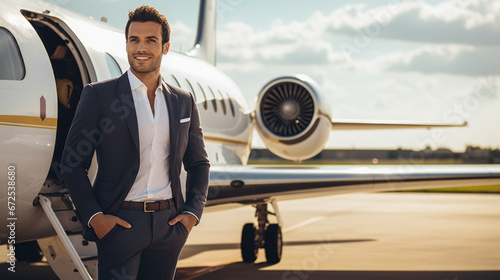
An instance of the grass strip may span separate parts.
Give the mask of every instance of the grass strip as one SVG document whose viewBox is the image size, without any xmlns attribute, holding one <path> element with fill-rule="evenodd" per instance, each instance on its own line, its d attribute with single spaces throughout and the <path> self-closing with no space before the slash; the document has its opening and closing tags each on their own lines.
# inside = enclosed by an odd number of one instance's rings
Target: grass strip
<svg viewBox="0 0 500 280">
<path fill-rule="evenodd" d="M 422 192 L 443 193 L 500 193 L 500 185 L 495 185 L 491 186 L 478 186 L 462 187 L 440 188 L 428 189 L 414 190 L 396 191 L 399 192 Z"/>
</svg>

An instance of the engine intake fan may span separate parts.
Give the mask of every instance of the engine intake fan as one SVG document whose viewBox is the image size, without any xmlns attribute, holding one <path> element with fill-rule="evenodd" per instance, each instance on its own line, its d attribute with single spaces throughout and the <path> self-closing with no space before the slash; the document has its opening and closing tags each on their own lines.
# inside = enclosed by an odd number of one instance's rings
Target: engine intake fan
<svg viewBox="0 0 500 280">
<path fill-rule="evenodd" d="M 329 111 L 329 105 L 321 93 L 317 84 L 310 77 L 303 75 L 297 75 L 278 78 L 268 83 L 261 91 L 256 108 L 256 121 L 259 134 L 269 150 L 281 157 L 297 161 L 309 158 L 320 152 L 324 146 L 328 138 L 331 127 L 331 123 Z"/>
<path fill-rule="evenodd" d="M 315 105 L 312 97 L 305 87 L 299 84 L 285 81 L 273 85 L 268 89 L 262 97 L 260 105 L 260 110 L 263 123 L 273 134 L 283 137 L 291 137 L 303 133 L 311 123 L 314 117 Z"/>
</svg>

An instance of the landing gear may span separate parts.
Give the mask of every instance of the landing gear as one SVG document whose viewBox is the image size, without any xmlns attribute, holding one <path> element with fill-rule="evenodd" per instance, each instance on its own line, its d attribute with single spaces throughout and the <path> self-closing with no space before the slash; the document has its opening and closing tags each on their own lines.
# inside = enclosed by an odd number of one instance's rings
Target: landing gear
<svg viewBox="0 0 500 280">
<path fill-rule="evenodd" d="M 282 237 L 282 232 L 280 222 L 279 210 L 275 201 L 271 201 L 275 213 L 267 211 L 268 202 L 261 203 L 256 205 L 256 216 L 258 221 L 258 225 L 257 227 L 252 223 L 245 224 L 243 228 L 241 240 L 241 252 L 244 263 L 253 263 L 257 258 L 259 248 L 265 248 L 266 259 L 268 263 L 273 264 L 280 262 L 282 254 L 282 248 L 283 244 Z M 268 213 L 277 217 L 278 223 L 274 224 L 270 224 L 268 220 Z"/>
<path fill-rule="evenodd" d="M 265 235 L 265 253 L 267 262 L 273 264 L 280 262 L 282 253 L 282 236 L 281 227 L 277 224 L 270 224 L 266 230 Z"/>
<path fill-rule="evenodd" d="M 253 263 L 257 259 L 259 247 L 257 245 L 257 239 L 256 228 L 253 223 L 246 223 L 243 228 L 241 240 L 241 251 L 242 257 L 244 262 L 249 263 Z"/>
</svg>

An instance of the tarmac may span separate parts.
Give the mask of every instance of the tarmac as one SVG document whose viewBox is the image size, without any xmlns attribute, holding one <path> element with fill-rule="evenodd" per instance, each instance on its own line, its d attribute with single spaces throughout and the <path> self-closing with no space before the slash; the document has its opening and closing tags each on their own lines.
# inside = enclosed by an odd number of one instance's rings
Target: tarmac
<svg viewBox="0 0 500 280">
<path fill-rule="evenodd" d="M 254 222 L 254 208 L 248 206 L 223 211 L 203 214 L 202 222 L 191 233 L 179 261 L 176 280 L 247 279 L 279 279 L 283 280 L 330 279 L 432 279 L 440 280 L 489 279 L 500 279 L 500 194 L 379 193 L 342 195 L 278 202 L 282 217 L 284 238 L 283 258 L 278 264 L 270 265 L 266 263 L 264 251 L 262 249 L 255 264 L 242 263 L 239 246 L 242 226 L 248 222 Z M 8 264 L 0 263 L 0 279 L 57 279 L 46 263 L 19 263 L 15 273 L 7 272 Z M 270 221 L 275 222 L 274 216 Z"/>
</svg>

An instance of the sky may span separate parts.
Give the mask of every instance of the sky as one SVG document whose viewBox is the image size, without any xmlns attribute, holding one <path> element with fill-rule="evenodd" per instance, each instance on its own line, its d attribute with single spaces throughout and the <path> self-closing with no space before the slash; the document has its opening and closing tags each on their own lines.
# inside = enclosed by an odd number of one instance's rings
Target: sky
<svg viewBox="0 0 500 280">
<path fill-rule="evenodd" d="M 292 74 L 306 74 L 318 82 L 329 102 L 333 119 L 347 119 L 460 123 L 467 120 L 469 127 L 465 128 L 422 130 L 332 131 L 326 148 L 386 149 L 403 148 L 420 150 L 428 146 L 432 148 L 450 148 L 455 151 L 462 151 L 469 145 L 500 149 L 500 46 L 500 0 L 394 1 L 390 0 L 348 1 L 310 0 L 306 1 L 288 0 L 219 0 L 217 4 L 217 67 L 226 73 L 239 85 L 249 104 L 253 108 L 260 90 L 267 82 L 277 77 Z M 181 51 L 189 51 L 195 38 L 199 2 L 195 0 L 172 1 L 96 0 L 85 1 L 71 0 L 50 0 L 50 2 L 98 19 L 105 16 L 110 24 L 124 29 L 129 11 L 143 4 L 154 6 L 169 19 L 172 27 L 172 48 Z M 262 147 L 262 142 L 254 136 L 253 146 Z"/>
</svg>

